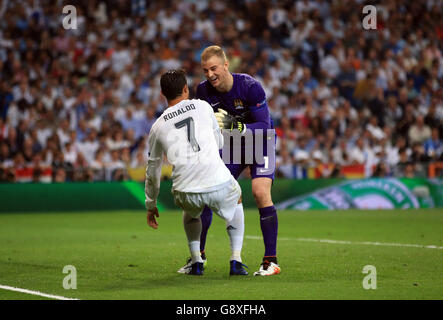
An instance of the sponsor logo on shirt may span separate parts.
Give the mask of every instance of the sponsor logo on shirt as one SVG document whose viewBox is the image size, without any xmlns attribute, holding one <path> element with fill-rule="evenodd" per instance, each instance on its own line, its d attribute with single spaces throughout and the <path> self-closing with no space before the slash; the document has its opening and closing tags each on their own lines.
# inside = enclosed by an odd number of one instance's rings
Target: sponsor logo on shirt
<svg viewBox="0 0 443 320">
<path fill-rule="evenodd" d="M 266 99 L 261 102 L 256 104 L 257 107 L 260 107 L 266 103 Z"/>
</svg>

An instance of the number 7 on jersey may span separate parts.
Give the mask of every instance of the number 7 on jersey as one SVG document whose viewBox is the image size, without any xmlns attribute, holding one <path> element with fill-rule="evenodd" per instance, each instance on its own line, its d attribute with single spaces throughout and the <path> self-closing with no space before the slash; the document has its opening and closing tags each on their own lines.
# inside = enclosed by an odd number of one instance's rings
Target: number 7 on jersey
<svg viewBox="0 0 443 320">
<path fill-rule="evenodd" d="M 198 143 L 195 138 L 195 128 L 194 121 L 192 117 L 188 117 L 174 124 L 177 129 L 184 127 L 188 128 L 187 129 L 187 138 L 194 152 L 198 152 L 200 151 L 200 147 Z"/>
</svg>

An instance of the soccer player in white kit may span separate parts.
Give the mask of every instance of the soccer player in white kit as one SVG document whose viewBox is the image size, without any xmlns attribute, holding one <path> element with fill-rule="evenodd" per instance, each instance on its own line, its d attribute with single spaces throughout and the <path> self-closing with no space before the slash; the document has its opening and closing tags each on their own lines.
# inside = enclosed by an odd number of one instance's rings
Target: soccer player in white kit
<svg viewBox="0 0 443 320">
<path fill-rule="evenodd" d="M 202 275 L 204 267 L 200 252 L 201 214 L 205 205 L 209 207 L 218 215 L 225 220 L 231 246 L 230 275 L 247 275 L 246 266 L 242 263 L 241 254 L 244 232 L 244 219 L 243 210 L 238 210 L 238 205 L 241 194 L 241 188 L 221 159 L 219 152 L 223 145 L 223 137 L 211 106 L 206 101 L 195 99 L 189 100 L 189 91 L 186 81 L 186 76 L 184 70 L 170 70 L 162 75 L 160 81 L 162 93 L 168 101 L 168 107 L 152 126 L 148 136 L 149 154 L 146 171 L 145 190 L 148 225 L 155 229 L 159 228 L 155 217 L 159 217 L 156 201 L 159 192 L 162 162 L 164 155 L 173 167 L 172 180 L 172 192 L 175 204 L 183 210 L 183 223 L 187 238 L 192 260 L 192 266 L 188 273 L 192 275 Z"/>
</svg>

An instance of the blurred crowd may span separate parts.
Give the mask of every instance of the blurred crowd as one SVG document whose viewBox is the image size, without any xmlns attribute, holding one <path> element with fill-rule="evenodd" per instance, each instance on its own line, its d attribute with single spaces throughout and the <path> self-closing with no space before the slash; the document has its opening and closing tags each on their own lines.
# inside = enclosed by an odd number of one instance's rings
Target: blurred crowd
<svg viewBox="0 0 443 320">
<path fill-rule="evenodd" d="M 149 129 L 167 104 L 160 94 L 159 77 L 165 70 L 180 67 L 186 69 L 192 96 L 198 83 L 204 79 L 200 64 L 200 54 L 207 45 L 218 44 L 226 50 L 232 72 L 248 73 L 260 81 L 264 87 L 278 136 L 277 153 L 277 177 L 305 178 L 307 168 L 316 168 L 319 177 L 340 177 L 345 166 L 362 165 L 366 176 L 426 176 L 428 165 L 442 160 L 443 74 L 443 2 L 439 0 L 328 1 L 324 0 L 273 1 L 255 0 L 218 1 L 206 0 L 156 1 L 134 0 L 81 1 L 43 0 L 1 0 L 0 5 L 0 181 L 121 181 L 129 178 L 128 169 L 145 167 L 148 152 L 146 142 Z M 363 18 L 362 7 L 367 4 L 377 5 L 377 30 L 364 30 L 362 24 Z M 63 5 L 75 5 L 77 16 L 77 29 L 64 29 Z"/>
</svg>

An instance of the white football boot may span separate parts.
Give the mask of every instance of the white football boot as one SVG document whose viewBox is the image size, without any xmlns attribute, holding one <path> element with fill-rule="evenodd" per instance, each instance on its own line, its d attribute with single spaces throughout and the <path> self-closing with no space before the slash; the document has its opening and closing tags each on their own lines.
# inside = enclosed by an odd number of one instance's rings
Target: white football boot
<svg viewBox="0 0 443 320">
<path fill-rule="evenodd" d="M 189 274 L 192 269 L 192 259 L 189 257 L 185 265 L 178 270 L 177 272 L 183 274 Z M 207 259 L 203 259 L 203 266 L 206 267 L 207 263 Z"/>
<path fill-rule="evenodd" d="M 261 264 L 259 271 L 255 272 L 254 271 L 254 276 L 267 276 L 276 275 L 281 273 L 281 269 L 279 265 L 274 263 L 274 262 L 267 263 L 267 261 L 266 261 Z"/>
</svg>

